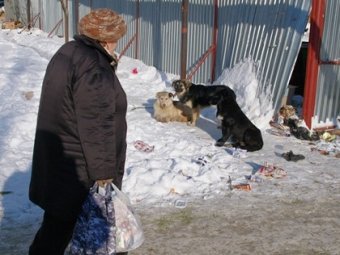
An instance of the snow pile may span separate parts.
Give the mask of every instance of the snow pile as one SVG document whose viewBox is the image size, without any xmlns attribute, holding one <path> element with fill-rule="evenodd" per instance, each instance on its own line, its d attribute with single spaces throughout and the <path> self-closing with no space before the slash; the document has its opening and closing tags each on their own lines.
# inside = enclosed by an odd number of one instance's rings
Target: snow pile
<svg viewBox="0 0 340 255">
<path fill-rule="evenodd" d="M 256 72 L 255 63 L 250 59 L 245 59 L 245 60 L 235 65 L 233 68 L 224 70 L 221 75 L 213 84 L 223 84 L 228 86 L 234 90 L 237 96 L 237 101 L 241 108 L 247 116 L 258 128 L 262 129 L 266 128 L 274 113 L 272 105 L 271 96 L 269 91 L 262 90 L 259 81 L 257 78 L 259 74 Z"/>
</svg>

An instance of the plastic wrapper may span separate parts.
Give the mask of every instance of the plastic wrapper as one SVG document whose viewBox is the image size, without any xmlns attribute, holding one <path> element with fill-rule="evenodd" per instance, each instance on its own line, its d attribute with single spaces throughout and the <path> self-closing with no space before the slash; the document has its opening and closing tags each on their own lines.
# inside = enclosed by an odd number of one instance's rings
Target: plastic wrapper
<svg viewBox="0 0 340 255">
<path fill-rule="evenodd" d="M 134 210 L 132 206 L 128 197 L 123 193 L 115 186 L 113 185 L 114 190 L 112 193 L 112 201 L 114 205 L 116 221 L 116 246 L 117 252 L 123 252 L 133 250 L 139 247 L 143 243 L 144 239 L 144 233 L 142 229 L 140 219 Z"/>
</svg>

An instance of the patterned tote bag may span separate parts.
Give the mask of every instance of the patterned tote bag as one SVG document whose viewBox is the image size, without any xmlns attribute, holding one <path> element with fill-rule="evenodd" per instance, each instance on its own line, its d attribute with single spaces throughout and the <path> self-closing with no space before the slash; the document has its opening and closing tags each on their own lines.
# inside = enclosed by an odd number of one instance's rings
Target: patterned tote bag
<svg viewBox="0 0 340 255">
<path fill-rule="evenodd" d="M 133 209 L 127 196 L 123 193 L 113 184 L 108 184 L 103 188 L 96 183 L 91 189 L 88 196 L 83 205 L 82 210 L 77 220 L 70 246 L 70 255 L 113 255 L 119 252 L 126 252 L 137 248 L 144 242 L 144 235 L 139 217 Z"/>
</svg>

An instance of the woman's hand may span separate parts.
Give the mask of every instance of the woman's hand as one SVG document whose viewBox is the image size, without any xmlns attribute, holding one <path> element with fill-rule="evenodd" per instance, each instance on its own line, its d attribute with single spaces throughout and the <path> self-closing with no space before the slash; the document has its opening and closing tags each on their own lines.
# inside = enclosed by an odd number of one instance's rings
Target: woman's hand
<svg viewBox="0 0 340 255">
<path fill-rule="evenodd" d="M 96 181 L 100 187 L 105 187 L 106 184 L 111 184 L 113 180 L 114 179 L 108 179 L 106 180 L 98 180 Z"/>
</svg>

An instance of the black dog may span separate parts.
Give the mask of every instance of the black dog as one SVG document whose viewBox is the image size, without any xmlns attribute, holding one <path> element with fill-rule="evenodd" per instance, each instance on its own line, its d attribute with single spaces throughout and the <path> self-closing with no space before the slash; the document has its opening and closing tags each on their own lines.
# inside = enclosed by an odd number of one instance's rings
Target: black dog
<svg viewBox="0 0 340 255">
<path fill-rule="evenodd" d="M 217 117 L 221 118 L 222 130 L 222 137 L 216 142 L 215 146 L 223 146 L 230 137 L 234 140 L 232 146 L 247 150 L 248 151 L 255 151 L 260 150 L 263 146 L 263 141 L 261 132 L 248 118 L 243 112 L 239 106 L 234 98 L 224 94 L 224 97 L 218 102 L 217 107 Z"/>
<path fill-rule="evenodd" d="M 227 86 L 223 85 L 211 85 L 207 86 L 203 85 L 197 85 L 187 80 L 177 80 L 172 83 L 172 87 L 173 87 L 180 102 L 186 104 L 193 109 L 193 122 L 194 124 L 199 117 L 200 113 L 200 109 L 213 105 L 215 105 L 224 97 L 231 98 L 235 100 L 236 96 L 233 90 Z"/>
<path fill-rule="evenodd" d="M 286 124 L 290 129 L 290 133 L 297 138 L 303 140 L 315 141 L 319 140 L 319 137 L 317 133 L 310 132 L 306 127 L 300 126 L 299 125 L 300 120 L 298 119 L 290 118 L 283 124 Z"/>
</svg>

